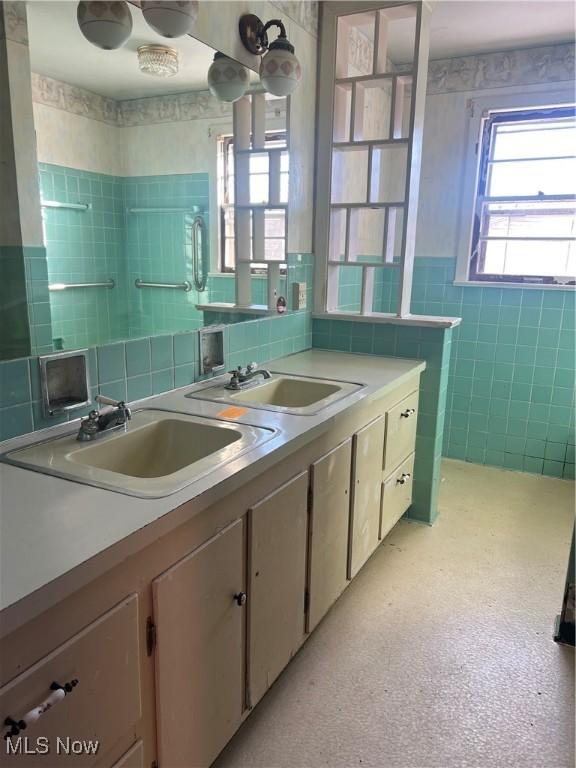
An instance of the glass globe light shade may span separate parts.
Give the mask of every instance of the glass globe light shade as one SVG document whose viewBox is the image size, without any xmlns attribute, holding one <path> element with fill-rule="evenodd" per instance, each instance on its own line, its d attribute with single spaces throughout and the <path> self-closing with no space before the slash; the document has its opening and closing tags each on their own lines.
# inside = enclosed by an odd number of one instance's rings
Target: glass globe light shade
<svg viewBox="0 0 576 768">
<path fill-rule="evenodd" d="M 99 1 L 80 1 L 77 8 L 77 19 L 80 30 L 86 39 L 95 46 L 105 50 L 111 50 L 119 48 L 128 40 L 132 30 L 132 18 L 127 1 L 119 0 L 109 2 Z"/>
<path fill-rule="evenodd" d="M 192 30 L 198 14 L 198 2 L 194 0 L 142 0 L 141 7 L 144 18 L 150 27 L 163 37 L 176 38 L 187 34 Z"/>
<path fill-rule="evenodd" d="M 293 92 L 301 80 L 302 72 L 300 64 L 294 53 L 294 47 L 284 38 L 278 38 L 269 45 L 268 52 L 263 56 L 260 67 L 260 79 L 265 89 L 270 93 L 276 96 L 286 96 Z"/>
<path fill-rule="evenodd" d="M 219 101 L 232 102 L 236 101 L 244 95 L 249 85 L 249 79 L 247 71 L 243 65 L 219 52 L 217 52 L 211 65 L 208 71 L 208 85 L 211 92 Z"/>
</svg>

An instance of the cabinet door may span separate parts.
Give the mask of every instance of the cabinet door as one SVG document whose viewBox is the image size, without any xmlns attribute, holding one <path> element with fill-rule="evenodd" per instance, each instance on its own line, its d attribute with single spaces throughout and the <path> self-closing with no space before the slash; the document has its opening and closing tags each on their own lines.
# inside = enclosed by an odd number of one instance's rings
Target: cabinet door
<svg viewBox="0 0 576 768">
<path fill-rule="evenodd" d="M 349 439 L 315 462 L 311 467 L 311 479 L 312 503 L 310 515 L 309 542 L 309 578 L 308 582 L 309 602 L 307 621 L 307 632 L 312 631 L 343 591 L 347 583 L 348 542 L 350 519 L 350 496 L 352 440 Z"/>
<path fill-rule="evenodd" d="M 384 417 L 380 416 L 353 435 L 353 467 L 352 500 L 349 572 L 349 578 L 353 578 L 370 556 L 379 543 L 379 534 L 382 476 L 382 459 L 384 443 Z"/>
<path fill-rule="evenodd" d="M 30 768 L 71 766 L 81 768 L 95 765 L 101 756 L 113 753 L 115 744 L 132 732 L 142 716 L 140 669 L 138 598 L 133 594 L 0 689 L 0 721 L 4 726 L 6 718 L 28 720 L 27 727 L 8 742 L 0 739 L 0 767 L 23 766 Z M 67 694 L 58 700 L 51 686 L 55 681 L 63 686 L 74 680 L 78 682 Z M 41 706 L 41 717 L 28 719 L 32 712 Z M 78 752 L 74 751 L 82 741 L 88 747 Z M 50 753 L 42 752 L 48 746 Z"/>
<path fill-rule="evenodd" d="M 159 768 L 197 768 L 210 765 L 240 725 L 243 706 L 244 647 L 243 638 L 244 614 L 243 600 L 234 596 L 242 594 L 244 581 L 244 545 L 243 520 L 238 520 L 158 577 L 153 583 L 154 614 L 157 631 L 157 656 L 156 661 Z"/>
<path fill-rule="evenodd" d="M 301 645 L 304 636 L 307 530 L 308 472 L 297 476 L 250 509 L 249 636 L 249 701 L 252 706 L 256 704 L 284 668 Z"/>
</svg>

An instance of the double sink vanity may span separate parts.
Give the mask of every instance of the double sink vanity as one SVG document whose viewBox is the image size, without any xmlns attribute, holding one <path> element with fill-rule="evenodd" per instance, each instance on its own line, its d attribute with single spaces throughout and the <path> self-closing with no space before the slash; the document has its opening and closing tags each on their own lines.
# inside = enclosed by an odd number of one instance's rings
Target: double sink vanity
<svg viewBox="0 0 576 768">
<path fill-rule="evenodd" d="M 133 404 L 131 417 L 122 428 L 105 430 L 94 440 L 77 440 L 78 425 L 69 424 L 5 443 L 0 478 L 2 492 L 0 565 L 2 578 L 0 716 L 13 744 L 22 736 L 33 749 L 37 737 L 99 741 L 96 753 L 50 753 L 50 761 L 40 762 L 37 754 L 1 754 L 0 765 L 149 766 L 209 766 L 411 503 L 419 387 L 424 362 L 312 350 L 277 360 L 244 386 L 230 387 L 228 377 L 215 378 Z M 27 715 L 56 692 L 66 692 L 35 721 Z"/>
</svg>

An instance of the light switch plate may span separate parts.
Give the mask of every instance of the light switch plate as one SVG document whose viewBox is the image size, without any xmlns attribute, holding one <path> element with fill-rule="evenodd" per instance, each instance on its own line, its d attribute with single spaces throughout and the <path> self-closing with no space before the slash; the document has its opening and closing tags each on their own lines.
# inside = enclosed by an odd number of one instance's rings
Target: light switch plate
<svg viewBox="0 0 576 768">
<path fill-rule="evenodd" d="M 293 292 L 293 299 L 292 304 L 294 310 L 300 310 L 306 308 L 306 294 L 307 284 L 304 282 L 295 282 L 292 284 Z"/>
</svg>

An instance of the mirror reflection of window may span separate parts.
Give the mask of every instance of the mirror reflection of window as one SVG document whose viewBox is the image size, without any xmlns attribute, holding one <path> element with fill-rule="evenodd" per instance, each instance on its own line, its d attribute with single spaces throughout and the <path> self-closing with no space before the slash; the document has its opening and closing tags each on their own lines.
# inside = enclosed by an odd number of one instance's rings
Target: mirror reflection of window
<svg viewBox="0 0 576 768">
<path fill-rule="evenodd" d="M 221 135 L 218 139 L 218 203 L 219 213 L 220 263 L 220 272 L 234 272 L 235 259 L 234 240 L 234 148 L 233 137 L 229 135 Z M 285 257 L 285 211 L 269 209 L 265 214 L 265 243 L 267 258 L 271 260 L 283 261 Z M 268 154 L 251 156 L 250 169 L 250 202 L 254 204 L 268 203 L 269 179 Z M 289 171 L 289 158 L 286 131 L 269 131 L 266 135 L 266 149 L 287 149 L 281 154 L 280 165 L 280 202 L 288 203 Z M 254 261 L 252 268 L 253 273 L 266 272 L 267 264 Z"/>
</svg>

